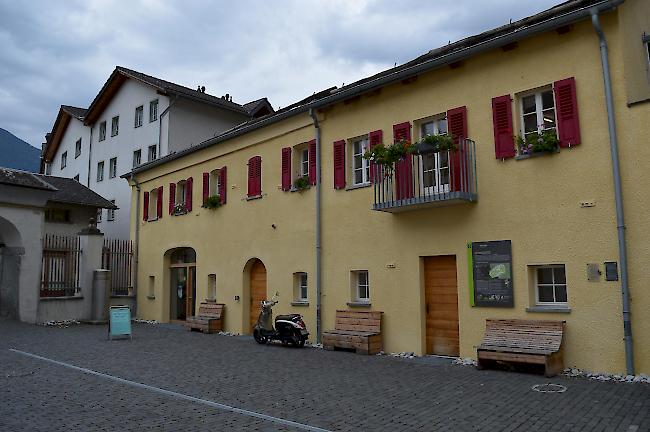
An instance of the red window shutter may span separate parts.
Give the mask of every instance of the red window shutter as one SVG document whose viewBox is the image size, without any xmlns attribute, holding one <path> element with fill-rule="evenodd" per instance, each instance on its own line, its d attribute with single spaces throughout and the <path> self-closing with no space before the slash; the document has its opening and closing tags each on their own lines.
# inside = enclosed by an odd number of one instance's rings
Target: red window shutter
<svg viewBox="0 0 650 432">
<path fill-rule="evenodd" d="M 157 218 L 159 219 L 163 217 L 163 186 L 158 187 L 157 196 L 157 201 L 156 205 L 157 211 Z"/>
<path fill-rule="evenodd" d="M 308 150 L 308 165 L 309 183 L 312 185 L 316 185 L 316 140 L 312 140 L 307 144 L 309 145 Z"/>
<path fill-rule="evenodd" d="M 176 188 L 176 184 L 174 183 L 170 183 L 170 188 L 168 206 L 168 210 L 170 215 L 172 215 L 174 211 L 175 204 Z"/>
<path fill-rule="evenodd" d="M 412 198 L 414 195 L 414 188 L 412 174 L 412 157 L 408 154 L 403 160 L 399 161 L 395 164 L 395 177 L 396 199 L 403 199 Z M 393 138 L 395 143 L 402 141 L 409 143 L 411 142 L 411 124 L 408 122 L 393 125 Z"/>
<path fill-rule="evenodd" d="M 219 171 L 220 183 L 219 192 L 221 203 L 221 205 L 226 204 L 227 192 L 227 167 L 223 166 Z"/>
<path fill-rule="evenodd" d="M 261 195 L 261 156 L 255 156 L 249 159 L 248 168 L 248 196 L 251 197 Z"/>
<path fill-rule="evenodd" d="M 371 149 L 375 146 L 382 143 L 383 138 L 383 134 L 382 130 L 377 130 L 369 133 L 369 149 Z M 373 183 L 376 181 L 379 174 L 377 167 L 375 163 L 371 161 L 370 164 L 370 179 Z"/>
<path fill-rule="evenodd" d="M 291 154 L 292 150 L 290 147 L 282 148 L 281 154 L 282 162 L 281 172 L 282 190 L 285 191 L 289 191 L 291 188 Z"/>
<path fill-rule="evenodd" d="M 186 180 L 185 188 L 186 200 L 185 205 L 188 212 L 192 212 L 192 198 L 193 182 L 193 178 L 191 177 Z"/>
<path fill-rule="evenodd" d="M 581 141 L 575 79 L 574 77 L 554 82 L 554 89 L 556 104 L 556 114 L 560 145 L 562 147 L 567 147 L 579 145 Z"/>
<path fill-rule="evenodd" d="M 510 95 L 503 96 L 492 98 L 493 122 L 493 127 L 495 143 L 495 155 L 497 159 L 510 158 L 515 156 L 512 110 L 512 105 Z"/>
<path fill-rule="evenodd" d="M 202 187 L 203 185 L 202 194 L 202 204 L 204 207 L 209 196 L 209 183 L 210 175 L 208 172 L 204 172 L 202 178 L 203 182 Z"/>
<path fill-rule="evenodd" d="M 457 145 L 460 141 L 460 140 L 468 137 L 467 118 L 467 110 L 465 105 L 464 106 L 448 110 L 447 114 L 448 132 L 454 140 Z M 450 190 L 455 191 L 460 191 L 462 188 L 462 180 L 461 163 L 462 151 L 460 150 L 450 152 L 450 156 L 449 160 L 450 166 Z"/>
<path fill-rule="evenodd" d="M 334 141 L 333 150 L 333 159 L 334 181 L 334 189 L 341 189 L 345 188 L 346 181 L 345 178 L 345 140 Z"/>
<path fill-rule="evenodd" d="M 148 218 L 149 200 L 149 192 L 144 192 L 143 197 L 143 221 L 147 222 Z"/>
</svg>

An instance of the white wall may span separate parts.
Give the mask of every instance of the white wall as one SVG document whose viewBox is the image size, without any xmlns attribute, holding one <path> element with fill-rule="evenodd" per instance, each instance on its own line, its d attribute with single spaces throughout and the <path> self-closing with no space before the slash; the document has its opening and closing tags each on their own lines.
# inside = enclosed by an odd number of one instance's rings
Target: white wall
<svg viewBox="0 0 650 432">
<path fill-rule="evenodd" d="M 107 238 L 118 238 L 129 239 L 130 189 L 126 180 L 119 177 L 132 169 L 133 151 L 140 149 L 142 153 L 142 163 L 147 161 L 148 145 L 158 145 L 160 120 L 149 122 L 149 102 L 158 98 L 158 118 L 167 107 L 169 100 L 166 96 L 158 95 L 155 89 L 133 80 L 127 80 L 113 98 L 101 115 L 93 125 L 90 188 L 108 200 L 114 200 L 119 209 L 115 211 L 115 221 L 107 221 L 107 210 L 103 209 L 102 222 L 97 225 Z M 142 126 L 135 128 L 135 108 L 141 105 L 144 107 Z M 109 178 L 110 158 L 117 157 L 117 174 L 115 178 Z M 119 115 L 119 132 L 117 136 L 111 136 L 111 126 L 112 118 Z M 104 180 L 97 183 L 97 165 L 99 161 L 104 161 Z M 101 121 L 106 121 L 106 140 L 99 142 L 99 129 Z"/>
<path fill-rule="evenodd" d="M 83 122 L 72 116 L 63 136 L 60 145 L 54 158 L 53 158 L 51 175 L 70 178 L 74 178 L 78 173 L 81 184 L 87 185 L 88 173 L 88 159 L 90 143 L 90 127 L 84 126 Z M 80 137 L 82 141 L 80 157 L 75 158 L 75 144 Z M 62 154 L 67 151 L 67 163 L 65 168 L 61 170 L 61 160 Z"/>
</svg>

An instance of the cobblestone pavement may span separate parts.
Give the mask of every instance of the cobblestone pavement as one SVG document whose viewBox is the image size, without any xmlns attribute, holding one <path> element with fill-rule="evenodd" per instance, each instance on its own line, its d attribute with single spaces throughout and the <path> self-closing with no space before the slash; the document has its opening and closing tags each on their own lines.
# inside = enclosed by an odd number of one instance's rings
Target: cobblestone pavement
<svg viewBox="0 0 650 432">
<path fill-rule="evenodd" d="M 8 349 L 15 349 L 155 387 L 333 431 L 650 431 L 650 385 L 592 381 L 560 377 L 548 379 L 538 375 L 496 371 L 478 371 L 471 367 L 452 365 L 445 361 L 410 360 L 383 356 L 361 356 L 345 352 L 257 345 L 251 338 L 200 334 L 164 325 L 134 324 L 133 340 L 107 341 L 107 326 L 76 325 L 67 328 L 43 327 L 0 320 L 0 431 L 145 431 L 208 431 L 295 431 L 299 429 L 173 397 L 19 354 Z M 530 390 L 533 385 L 549 382 L 567 386 L 565 393 L 541 393 Z"/>
</svg>

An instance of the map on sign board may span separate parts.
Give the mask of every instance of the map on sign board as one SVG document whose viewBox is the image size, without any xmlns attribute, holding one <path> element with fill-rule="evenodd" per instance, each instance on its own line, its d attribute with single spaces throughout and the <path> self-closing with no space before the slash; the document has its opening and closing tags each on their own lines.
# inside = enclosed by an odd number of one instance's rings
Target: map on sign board
<svg viewBox="0 0 650 432">
<path fill-rule="evenodd" d="M 511 273 L 512 263 L 511 240 L 502 241 L 475 242 L 471 244 L 471 253 L 474 305 L 480 306 L 514 307 L 512 275 Z"/>
</svg>

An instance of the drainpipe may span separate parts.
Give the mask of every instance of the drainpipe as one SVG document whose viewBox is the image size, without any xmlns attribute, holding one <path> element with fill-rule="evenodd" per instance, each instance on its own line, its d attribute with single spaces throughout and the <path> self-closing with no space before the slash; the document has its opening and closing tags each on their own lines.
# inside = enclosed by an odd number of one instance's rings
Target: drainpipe
<svg viewBox="0 0 650 432">
<path fill-rule="evenodd" d="M 622 307 L 627 375 L 634 375 L 634 366 L 632 332 L 631 324 L 630 299 L 628 283 L 627 252 L 625 234 L 625 226 L 618 148 L 617 135 L 609 66 L 607 42 L 599 20 L 598 10 L 591 9 L 591 17 L 593 26 L 599 38 L 606 104 L 610 142 L 610 148 L 613 172 L 617 228 L 621 273 Z"/>
<path fill-rule="evenodd" d="M 131 173 L 130 180 L 135 187 L 137 192 L 136 198 L 135 221 L 135 232 L 134 249 L 133 280 L 134 291 L 137 299 L 138 291 L 138 274 L 139 252 L 140 209 L 140 195 L 141 189 L 140 184 L 135 177 L 133 173 L 132 175 Z"/>
<path fill-rule="evenodd" d="M 309 114 L 313 120 L 315 130 L 316 148 L 316 237 L 316 299 L 316 339 L 317 343 L 321 343 L 322 324 L 321 313 L 321 292 L 322 288 L 321 283 L 321 199 L 321 131 L 316 112 L 310 108 Z"/>
</svg>

